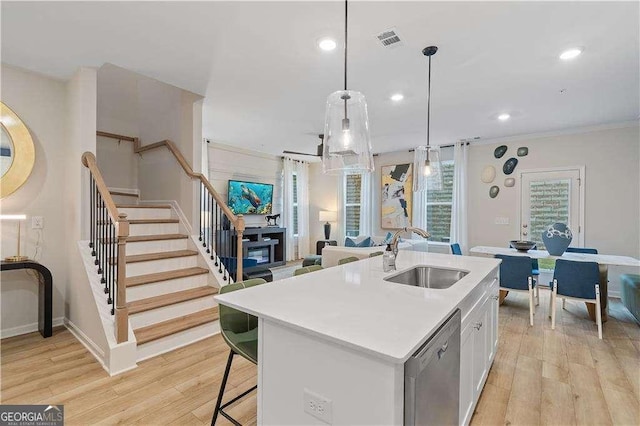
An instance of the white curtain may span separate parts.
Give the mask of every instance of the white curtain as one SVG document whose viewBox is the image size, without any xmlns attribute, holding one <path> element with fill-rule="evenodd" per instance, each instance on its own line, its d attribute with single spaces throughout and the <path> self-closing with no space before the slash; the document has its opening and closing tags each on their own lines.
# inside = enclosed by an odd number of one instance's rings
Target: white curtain
<svg viewBox="0 0 640 426">
<path fill-rule="evenodd" d="M 467 180 L 468 158 L 468 144 L 463 142 L 456 142 L 454 146 L 454 172 L 451 223 L 451 243 L 458 243 L 462 249 L 463 253 L 467 253 L 468 245 L 467 208 Z"/>
<path fill-rule="evenodd" d="M 336 236 L 337 244 L 340 246 L 344 245 L 346 234 L 345 225 L 345 200 L 346 174 L 342 174 L 339 180 L 337 191 L 337 225 Z"/>
<path fill-rule="evenodd" d="M 309 247 L 310 243 L 309 232 L 309 163 L 297 161 L 297 183 L 298 219 L 298 258 L 303 258 L 309 254 Z"/>
<path fill-rule="evenodd" d="M 283 158 L 283 222 L 284 226 L 287 230 L 286 235 L 286 260 L 289 261 L 304 257 L 309 254 L 309 167 L 308 163 L 293 160 L 289 158 Z M 296 177 L 298 220 L 298 233 L 297 238 L 294 234 L 294 190 L 293 179 L 294 173 Z"/>
<path fill-rule="evenodd" d="M 372 229 L 373 207 L 372 178 L 373 173 L 363 173 L 361 179 L 360 209 L 360 218 L 359 235 L 364 236 L 372 236 Z"/>
<path fill-rule="evenodd" d="M 412 224 L 412 226 L 420 228 L 428 231 L 427 214 L 427 197 L 428 191 L 426 183 L 420 187 L 424 188 L 424 191 L 414 192 L 413 195 Z M 414 179 L 419 179 L 423 180 L 426 179 L 423 173 L 414 170 Z M 412 234 L 412 238 L 423 238 L 416 235 L 416 234 Z"/>
</svg>

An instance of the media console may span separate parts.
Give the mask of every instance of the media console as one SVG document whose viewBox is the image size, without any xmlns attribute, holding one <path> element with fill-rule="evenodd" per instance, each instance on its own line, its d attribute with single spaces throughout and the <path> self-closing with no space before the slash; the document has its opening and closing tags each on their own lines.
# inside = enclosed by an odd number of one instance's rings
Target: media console
<svg viewBox="0 0 640 426">
<path fill-rule="evenodd" d="M 244 269 L 248 271 L 286 265 L 286 228 L 274 227 L 262 227 L 260 228 L 246 228 L 243 234 L 243 241 L 242 245 L 243 251 L 243 258 L 256 259 L 258 262 L 257 266 Z M 231 240 L 232 244 L 232 253 L 236 253 L 236 233 L 234 229 Z M 231 231 L 222 231 L 227 234 Z"/>
</svg>

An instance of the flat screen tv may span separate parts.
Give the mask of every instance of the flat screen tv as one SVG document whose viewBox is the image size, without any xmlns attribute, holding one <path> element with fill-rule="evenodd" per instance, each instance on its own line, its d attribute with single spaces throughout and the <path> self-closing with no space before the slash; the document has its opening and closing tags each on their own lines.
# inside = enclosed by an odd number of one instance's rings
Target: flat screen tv
<svg viewBox="0 0 640 426">
<path fill-rule="evenodd" d="M 234 214 L 272 214 L 273 188 L 272 184 L 259 183 L 233 180 L 229 180 L 228 189 L 228 205 Z"/>
</svg>

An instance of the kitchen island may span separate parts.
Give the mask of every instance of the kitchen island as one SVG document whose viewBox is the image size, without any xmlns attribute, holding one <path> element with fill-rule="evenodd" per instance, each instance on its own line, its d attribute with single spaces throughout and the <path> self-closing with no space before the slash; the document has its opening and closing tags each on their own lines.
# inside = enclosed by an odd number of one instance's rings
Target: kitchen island
<svg viewBox="0 0 640 426">
<path fill-rule="evenodd" d="M 404 364 L 457 309 L 461 310 L 460 424 L 468 423 L 493 360 L 497 344 L 498 260 L 404 251 L 397 258 L 397 272 L 383 273 L 381 257 L 372 258 L 215 297 L 218 302 L 257 316 L 259 320 L 258 383 L 258 424 L 402 424 L 404 419 Z M 430 289 L 389 282 L 384 279 L 418 265 L 461 270 L 469 272 L 448 289 Z M 318 407 L 318 401 L 322 407 L 321 413 L 308 414 Z"/>
</svg>

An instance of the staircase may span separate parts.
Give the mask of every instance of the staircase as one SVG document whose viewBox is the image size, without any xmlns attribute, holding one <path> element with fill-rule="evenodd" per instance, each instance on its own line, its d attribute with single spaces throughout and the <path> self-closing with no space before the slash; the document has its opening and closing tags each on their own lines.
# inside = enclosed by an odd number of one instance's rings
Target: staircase
<svg viewBox="0 0 640 426">
<path fill-rule="evenodd" d="M 126 245 L 126 295 L 129 311 L 129 322 L 137 341 L 137 361 L 142 360 L 210 336 L 218 332 L 218 308 L 213 297 L 218 291 L 217 281 L 195 243 L 186 232 L 186 228 L 171 205 L 151 204 L 140 203 L 138 194 L 119 191 L 110 191 L 119 212 L 127 214 L 130 227 Z"/>
</svg>

